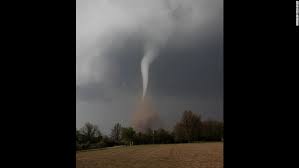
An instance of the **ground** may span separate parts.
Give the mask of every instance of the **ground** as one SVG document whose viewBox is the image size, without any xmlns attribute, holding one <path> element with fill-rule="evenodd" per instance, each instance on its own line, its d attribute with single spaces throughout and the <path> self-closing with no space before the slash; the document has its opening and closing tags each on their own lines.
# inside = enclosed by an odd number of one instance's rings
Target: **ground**
<svg viewBox="0 0 299 168">
<path fill-rule="evenodd" d="M 203 143 L 181 144 L 174 144 L 152 145 L 138 145 L 130 147 L 123 147 L 91 151 L 87 151 L 77 152 L 76 157 L 76 167 L 79 168 L 188 168 L 223 168 L 223 143 L 218 142 L 216 143 Z"/>
</svg>

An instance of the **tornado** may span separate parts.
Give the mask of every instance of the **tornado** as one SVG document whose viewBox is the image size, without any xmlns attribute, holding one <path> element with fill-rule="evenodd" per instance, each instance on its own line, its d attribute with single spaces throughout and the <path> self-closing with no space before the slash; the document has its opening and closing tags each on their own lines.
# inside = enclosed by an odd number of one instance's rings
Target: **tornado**
<svg viewBox="0 0 299 168">
<path fill-rule="evenodd" d="M 142 78 L 143 86 L 143 90 L 142 99 L 143 97 L 143 100 L 146 95 L 148 85 L 149 77 L 149 69 L 151 64 L 155 59 L 157 56 L 157 49 L 155 47 L 151 46 L 152 47 L 145 47 L 145 50 L 144 55 L 141 62 L 141 68 Z"/>
</svg>

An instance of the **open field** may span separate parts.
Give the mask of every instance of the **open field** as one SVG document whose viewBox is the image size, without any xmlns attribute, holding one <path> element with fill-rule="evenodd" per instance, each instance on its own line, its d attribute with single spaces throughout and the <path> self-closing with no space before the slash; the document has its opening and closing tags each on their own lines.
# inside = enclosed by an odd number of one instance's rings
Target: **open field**
<svg viewBox="0 0 299 168">
<path fill-rule="evenodd" d="M 188 168 L 223 168 L 223 142 L 216 142 L 214 143 L 204 143 L 182 144 L 174 144 L 152 145 L 138 145 L 130 147 L 124 147 L 105 149 L 101 150 L 87 151 L 77 152 L 76 157 L 76 167 L 79 168 Z"/>
</svg>

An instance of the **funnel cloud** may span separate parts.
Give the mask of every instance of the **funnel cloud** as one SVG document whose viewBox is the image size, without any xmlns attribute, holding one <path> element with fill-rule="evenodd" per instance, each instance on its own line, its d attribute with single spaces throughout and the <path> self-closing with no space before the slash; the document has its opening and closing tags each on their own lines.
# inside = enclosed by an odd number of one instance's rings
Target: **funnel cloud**
<svg viewBox="0 0 299 168">
<path fill-rule="evenodd" d="M 155 48 L 154 47 L 150 47 L 145 49 L 145 53 L 142 59 L 141 64 L 141 69 L 143 85 L 143 98 L 145 97 L 148 84 L 149 75 L 149 71 L 150 65 L 154 60 L 157 56 L 157 52 Z"/>
</svg>

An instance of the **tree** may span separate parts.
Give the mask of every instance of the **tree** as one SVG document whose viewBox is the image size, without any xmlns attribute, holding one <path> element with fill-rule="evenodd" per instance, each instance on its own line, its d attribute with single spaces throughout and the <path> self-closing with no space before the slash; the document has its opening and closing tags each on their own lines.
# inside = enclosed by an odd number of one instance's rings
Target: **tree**
<svg viewBox="0 0 299 168">
<path fill-rule="evenodd" d="M 173 134 L 174 132 L 174 138 L 175 142 L 185 142 L 185 131 L 182 124 L 181 123 L 177 123 L 174 128 Z"/>
<path fill-rule="evenodd" d="M 134 138 L 134 144 L 149 144 L 153 143 L 153 130 L 151 128 L 147 128 L 145 132 L 144 133 L 140 132 L 136 133 L 135 137 Z"/>
<path fill-rule="evenodd" d="M 79 133 L 81 137 L 81 141 L 82 143 L 86 143 L 90 144 L 91 143 L 95 143 L 99 142 L 102 138 L 101 132 L 99 130 L 97 126 L 92 124 L 88 122 L 80 129 Z"/>
<path fill-rule="evenodd" d="M 113 143 L 120 144 L 121 134 L 121 125 L 118 123 L 114 125 L 114 127 L 111 132 L 111 140 L 115 142 Z"/>
<path fill-rule="evenodd" d="M 154 131 L 150 128 L 147 128 L 145 134 L 147 141 L 148 144 L 152 144 L 154 139 L 153 140 L 154 137 L 154 133 L 153 135 Z"/>
<path fill-rule="evenodd" d="M 110 138 L 107 136 L 103 136 L 102 141 L 101 141 L 104 145 L 104 147 L 110 147 L 115 145 L 114 141 Z"/>
<path fill-rule="evenodd" d="M 191 111 L 185 111 L 183 114 L 180 122 L 176 124 L 175 129 L 174 127 L 175 136 L 177 141 L 186 141 L 190 142 L 192 141 L 199 140 L 201 123 L 201 119 L 199 115 L 196 114 Z"/>
<path fill-rule="evenodd" d="M 81 142 L 82 144 L 82 135 L 81 135 L 79 130 L 76 129 L 76 149 L 78 150 L 82 149 Z"/>
<path fill-rule="evenodd" d="M 133 143 L 134 138 L 136 133 L 135 132 L 133 128 L 131 127 L 127 127 L 129 128 L 122 128 L 121 133 L 121 138 L 123 142 L 127 145 L 132 145 Z"/>
<path fill-rule="evenodd" d="M 161 128 L 156 131 L 155 132 L 155 143 L 165 144 L 166 143 L 171 143 L 173 142 L 173 138 L 171 134 L 167 131 L 162 128 Z"/>
<path fill-rule="evenodd" d="M 81 135 L 79 130 L 76 129 L 76 142 L 78 142 L 79 143 L 81 139 Z"/>
<path fill-rule="evenodd" d="M 209 120 L 202 123 L 201 136 L 201 137 L 203 140 L 214 141 L 220 141 L 223 137 L 223 124 L 222 122 Z"/>
</svg>

